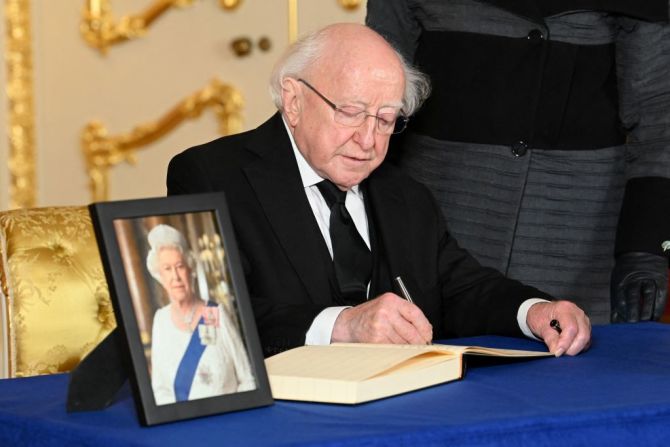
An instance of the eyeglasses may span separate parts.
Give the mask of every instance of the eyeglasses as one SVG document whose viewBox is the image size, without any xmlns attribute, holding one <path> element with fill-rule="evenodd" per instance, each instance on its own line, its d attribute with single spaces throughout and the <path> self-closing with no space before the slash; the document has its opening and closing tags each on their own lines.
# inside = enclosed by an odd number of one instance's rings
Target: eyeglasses
<svg viewBox="0 0 670 447">
<path fill-rule="evenodd" d="M 328 99 L 315 88 L 302 78 L 297 80 L 305 85 L 334 110 L 334 120 L 341 125 L 352 127 L 357 127 L 362 125 L 368 117 L 374 117 L 376 121 L 376 129 L 379 134 L 387 135 L 400 133 L 407 127 L 408 118 L 402 115 L 398 115 L 395 113 L 384 113 L 377 115 L 369 114 L 363 109 L 353 106 L 338 106 Z"/>
</svg>

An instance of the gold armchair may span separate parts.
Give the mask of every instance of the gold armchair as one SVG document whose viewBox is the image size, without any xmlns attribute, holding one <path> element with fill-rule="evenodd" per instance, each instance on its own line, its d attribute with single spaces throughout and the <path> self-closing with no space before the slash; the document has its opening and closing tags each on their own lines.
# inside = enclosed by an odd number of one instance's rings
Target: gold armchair
<svg viewBox="0 0 670 447">
<path fill-rule="evenodd" d="M 53 207 L 28 209 L 0 212 L 0 378 L 20 377 L 69 371 L 75 367 L 116 325 L 90 217 L 87 207 Z"/>
</svg>

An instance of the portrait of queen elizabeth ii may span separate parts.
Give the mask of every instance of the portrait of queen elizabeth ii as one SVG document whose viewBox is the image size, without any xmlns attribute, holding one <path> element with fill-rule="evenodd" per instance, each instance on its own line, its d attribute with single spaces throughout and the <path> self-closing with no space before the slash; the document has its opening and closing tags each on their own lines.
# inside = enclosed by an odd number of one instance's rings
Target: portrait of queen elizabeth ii
<svg viewBox="0 0 670 447">
<path fill-rule="evenodd" d="M 151 382 L 156 405 L 163 405 L 181 401 L 198 399 L 251 390 L 256 388 L 247 352 L 238 328 L 222 304 L 201 298 L 197 290 L 196 271 L 196 259 L 183 234 L 171 225 L 159 224 L 152 227 L 147 236 L 149 248 L 146 258 L 146 266 L 150 274 L 162 287 L 169 299 L 168 303 L 155 311 L 151 333 Z"/>
</svg>

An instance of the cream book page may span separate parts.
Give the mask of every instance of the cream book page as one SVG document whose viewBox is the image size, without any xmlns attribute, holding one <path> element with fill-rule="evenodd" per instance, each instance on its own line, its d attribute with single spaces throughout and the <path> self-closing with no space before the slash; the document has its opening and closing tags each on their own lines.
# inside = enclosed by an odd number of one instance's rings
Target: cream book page
<svg viewBox="0 0 670 447">
<path fill-rule="evenodd" d="M 506 349 L 472 346 L 440 345 L 453 352 L 473 355 L 491 356 L 500 357 L 544 357 L 552 355 L 549 351 L 534 351 L 520 350 Z"/>
<path fill-rule="evenodd" d="M 436 345 L 355 344 L 334 344 L 323 346 L 301 346 L 265 359 L 273 395 L 277 399 L 354 404 L 399 394 L 462 378 L 463 370 L 463 354 L 470 354 L 503 357 L 535 357 L 551 355 L 547 353 L 498 349 L 468 346 Z"/>
<path fill-rule="evenodd" d="M 390 373 L 399 369 L 421 368 L 453 358 L 458 358 L 458 354 L 442 345 L 402 345 L 362 344 L 333 344 L 326 346 L 304 346 L 295 351 L 289 351 L 266 359 L 266 364 L 273 375 L 281 376 L 286 375 L 316 379 L 327 379 L 349 381 L 361 381 L 385 373 Z"/>
<path fill-rule="evenodd" d="M 387 374 L 401 370 L 406 371 L 423 368 L 454 358 L 460 358 L 464 354 L 503 357 L 540 357 L 552 355 L 546 352 L 501 349 L 471 346 L 441 345 L 405 345 L 349 343 L 337 343 L 325 346 L 303 346 L 296 350 L 291 350 L 266 359 L 266 365 L 273 375 L 349 381 L 359 381 L 383 374 Z"/>
</svg>

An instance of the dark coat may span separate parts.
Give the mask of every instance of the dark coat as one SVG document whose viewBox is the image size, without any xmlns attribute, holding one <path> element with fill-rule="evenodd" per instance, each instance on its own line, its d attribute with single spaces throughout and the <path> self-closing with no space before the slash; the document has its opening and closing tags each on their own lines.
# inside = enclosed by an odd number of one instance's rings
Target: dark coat
<svg viewBox="0 0 670 447">
<path fill-rule="evenodd" d="M 270 354 L 303 344 L 306 333 L 316 315 L 327 307 L 336 305 L 331 289 L 332 264 L 326 246 L 306 197 L 293 151 L 281 115 L 277 114 L 257 129 L 241 134 L 219 139 L 179 154 L 170 162 L 167 181 L 168 194 L 178 194 L 221 191 L 226 193 L 256 320 L 265 353 Z M 381 165 L 365 182 L 365 199 L 370 221 L 375 222 L 373 250 L 375 261 L 370 297 L 393 290 L 391 278 L 401 275 L 418 305 L 432 324 L 435 338 L 484 334 L 521 335 L 516 319 L 518 308 L 524 300 L 533 297 L 548 297 L 544 293 L 506 278 L 495 270 L 481 267 L 448 233 L 438 206 L 426 188 L 391 166 Z"/>
<path fill-rule="evenodd" d="M 409 122 L 407 131 L 392 140 L 391 156 L 416 179 L 425 183 L 434 193 L 445 214 L 450 231 L 481 263 L 498 269 L 509 276 L 575 302 L 588 313 L 593 323 L 602 324 L 610 321 L 610 279 L 616 256 L 634 251 L 663 256 L 662 242 L 670 238 L 670 75 L 670 29 L 667 0 L 630 1 L 562 0 L 367 0 L 367 24 L 389 40 L 407 58 L 430 76 L 433 86 L 431 97 Z"/>
</svg>

